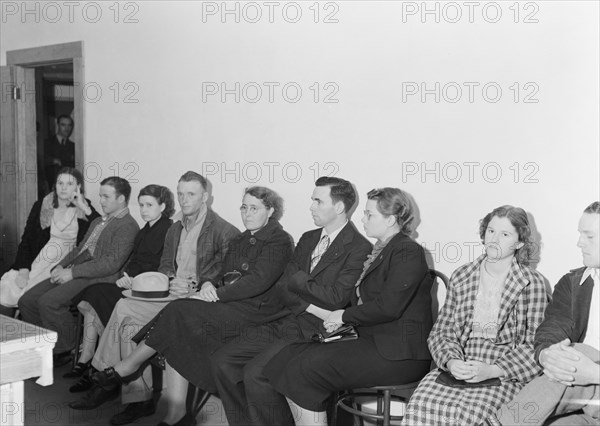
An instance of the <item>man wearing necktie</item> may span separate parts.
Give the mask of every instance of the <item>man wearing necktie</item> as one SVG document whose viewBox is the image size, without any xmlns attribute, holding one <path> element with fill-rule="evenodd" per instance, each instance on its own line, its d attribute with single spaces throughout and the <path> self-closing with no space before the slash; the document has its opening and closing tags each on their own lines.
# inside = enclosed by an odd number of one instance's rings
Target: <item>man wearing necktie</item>
<svg viewBox="0 0 600 426">
<path fill-rule="evenodd" d="M 571 425 L 578 424 L 600 424 L 599 414 L 600 406 L 600 288 L 599 279 L 600 257 L 600 202 L 596 201 L 586 208 L 580 220 L 578 230 L 580 235 L 577 246 L 582 250 L 584 267 L 573 270 L 563 276 L 554 289 L 552 301 L 547 307 L 544 320 L 536 332 L 534 344 L 536 357 L 545 373 L 527 384 L 511 402 L 502 406 L 496 417 L 488 420 L 488 424 L 519 425 L 541 425 L 554 416 L 562 416 L 555 422 L 551 419 L 551 424 Z"/>
<path fill-rule="evenodd" d="M 356 200 L 356 194 L 350 182 L 336 177 L 321 177 L 316 182 L 310 209 L 314 223 L 320 228 L 304 233 L 297 244 L 293 257 L 276 286 L 277 297 L 282 305 L 280 319 L 253 328 L 239 338 L 215 352 L 211 358 L 213 377 L 230 426 L 239 425 L 293 425 L 294 421 L 286 399 L 271 387 L 263 372 L 263 366 L 289 342 L 308 339 L 315 333 L 322 330 L 322 324 L 332 310 L 344 308 L 348 304 L 367 255 L 371 252 L 371 244 L 360 234 L 349 220 L 349 213 Z"/>
<path fill-rule="evenodd" d="M 44 155 L 45 173 L 49 188 L 52 188 L 55 181 L 58 170 L 63 167 L 75 167 L 75 143 L 69 139 L 73 131 L 74 125 L 73 119 L 67 115 L 60 115 L 57 119 L 57 131 L 54 137 L 50 138 L 45 141 Z"/>
</svg>

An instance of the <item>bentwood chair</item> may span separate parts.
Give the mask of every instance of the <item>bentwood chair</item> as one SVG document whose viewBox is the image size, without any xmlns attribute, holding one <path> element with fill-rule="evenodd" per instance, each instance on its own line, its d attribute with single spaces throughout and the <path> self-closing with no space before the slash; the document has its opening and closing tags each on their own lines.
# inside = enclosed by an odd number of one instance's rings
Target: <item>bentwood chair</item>
<svg viewBox="0 0 600 426">
<path fill-rule="evenodd" d="M 420 381 L 405 384 L 390 386 L 375 386 L 359 392 L 355 392 L 351 390 L 341 393 L 337 398 L 337 406 L 353 415 L 355 420 L 355 425 L 363 425 L 363 419 L 367 419 L 374 422 L 378 425 L 389 426 L 391 421 L 401 421 L 404 416 L 391 416 L 391 400 L 398 401 L 406 404 L 417 387 Z M 449 280 L 445 275 L 431 268 L 429 272 L 433 277 L 434 281 L 432 288 L 432 311 L 434 322 L 437 318 L 438 313 L 441 307 L 438 302 L 438 293 L 441 288 L 447 289 Z M 364 410 L 365 401 L 372 402 L 374 398 L 376 401 L 376 411 L 375 413 Z M 334 426 L 337 419 L 333 418 L 331 424 Z M 433 369 L 436 365 L 432 362 Z M 359 403 L 359 398 L 362 403 Z"/>
</svg>

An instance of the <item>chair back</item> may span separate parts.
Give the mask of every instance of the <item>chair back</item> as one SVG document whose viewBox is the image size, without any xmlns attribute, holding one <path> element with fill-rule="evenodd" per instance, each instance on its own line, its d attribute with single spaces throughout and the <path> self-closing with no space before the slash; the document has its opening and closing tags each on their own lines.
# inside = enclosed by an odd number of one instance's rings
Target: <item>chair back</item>
<svg viewBox="0 0 600 426">
<path fill-rule="evenodd" d="M 430 269 L 429 272 L 432 276 L 434 280 L 431 291 L 432 301 L 432 313 L 434 324 L 437 319 L 439 313 L 445 302 L 446 293 L 449 282 L 448 277 L 442 273 L 434 269 Z"/>
</svg>

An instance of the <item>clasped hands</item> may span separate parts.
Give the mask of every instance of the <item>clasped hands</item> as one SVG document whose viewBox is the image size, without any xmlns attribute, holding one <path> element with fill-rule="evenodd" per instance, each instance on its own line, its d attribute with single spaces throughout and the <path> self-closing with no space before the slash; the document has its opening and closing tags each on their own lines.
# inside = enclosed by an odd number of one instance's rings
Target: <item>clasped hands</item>
<svg viewBox="0 0 600 426">
<path fill-rule="evenodd" d="M 588 356 L 594 355 L 590 352 L 595 352 L 595 357 L 598 358 L 598 352 L 589 347 L 577 344 L 573 347 L 569 339 L 564 340 L 548 347 L 541 352 L 539 357 L 540 363 L 544 368 L 544 374 L 554 381 L 561 383 L 567 386 L 579 385 L 584 386 L 592 384 L 599 384 L 600 380 L 600 367 L 595 361 Z M 585 353 L 581 351 L 589 352 Z"/>
<path fill-rule="evenodd" d="M 51 272 L 50 282 L 57 284 L 63 284 L 69 281 L 73 280 L 73 274 L 71 268 L 64 268 L 58 264 Z"/>
<path fill-rule="evenodd" d="M 338 329 L 343 323 L 342 317 L 345 310 L 337 310 L 331 312 L 324 321 L 323 324 L 324 327 L 327 332 L 330 333 Z"/>
<path fill-rule="evenodd" d="M 478 383 L 498 376 L 494 374 L 497 367 L 477 360 L 471 360 L 465 361 L 458 359 L 453 359 L 445 363 L 449 371 L 456 379 L 463 380 L 469 383 Z"/>
</svg>

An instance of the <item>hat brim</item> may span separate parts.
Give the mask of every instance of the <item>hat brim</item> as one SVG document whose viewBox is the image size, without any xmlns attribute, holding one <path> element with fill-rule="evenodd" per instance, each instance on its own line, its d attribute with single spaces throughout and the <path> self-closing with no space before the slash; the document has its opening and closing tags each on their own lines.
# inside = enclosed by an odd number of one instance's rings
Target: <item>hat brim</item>
<svg viewBox="0 0 600 426">
<path fill-rule="evenodd" d="M 146 298 L 135 296 L 132 295 L 132 293 L 131 289 L 126 290 L 122 291 L 122 294 L 127 298 L 128 298 L 136 300 L 148 302 L 168 302 L 172 301 L 177 300 L 177 297 L 170 295 L 166 297 L 160 298 Z"/>
</svg>

